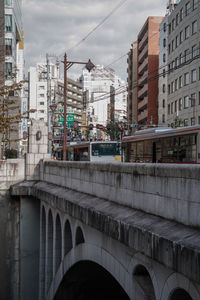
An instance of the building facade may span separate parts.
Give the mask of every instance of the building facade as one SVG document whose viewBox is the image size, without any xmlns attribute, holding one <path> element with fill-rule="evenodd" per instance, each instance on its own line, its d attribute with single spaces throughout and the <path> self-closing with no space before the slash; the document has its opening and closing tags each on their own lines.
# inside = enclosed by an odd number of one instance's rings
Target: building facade
<svg viewBox="0 0 200 300">
<path fill-rule="evenodd" d="M 137 95 L 137 116 L 138 126 L 158 125 L 158 78 L 159 56 L 159 31 L 160 25 L 163 20 L 163 17 L 149 16 L 138 35 L 138 55 L 137 62 L 138 60 L 137 77 L 138 82 Z"/>
<path fill-rule="evenodd" d="M 130 125 L 136 126 L 137 122 L 137 50 L 137 41 L 136 41 L 132 43 L 130 51 L 128 53 L 128 57 L 127 61 L 128 65 L 127 71 L 128 75 L 127 81 L 128 85 L 127 106 L 127 121 L 130 129 L 131 128 L 135 128 Z"/>
<path fill-rule="evenodd" d="M 126 121 L 127 115 L 127 93 L 125 83 L 123 80 L 116 75 L 114 70 L 110 68 L 98 65 L 89 72 L 86 67 L 83 70 L 81 78 L 80 76 L 80 81 L 83 85 L 84 92 L 88 91 L 87 94 L 86 112 L 88 124 L 91 123 L 95 126 L 98 124 L 105 126 L 109 123 L 112 122 Z M 94 134 L 100 135 L 100 132 L 94 130 Z M 100 136 L 97 138 L 101 138 Z"/>
<path fill-rule="evenodd" d="M 200 88 L 199 84 L 200 76 L 200 63 L 199 56 L 200 52 L 199 48 L 200 46 L 199 42 L 200 38 L 200 21 L 199 17 L 200 13 L 200 5 L 198 0 L 183 0 L 178 3 L 173 11 L 170 15 L 168 20 L 169 24 L 168 51 L 168 68 L 169 72 L 168 79 L 168 91 L 167 123 L 172 126 L 177 125 L 186 126 L 200 123 Z"/>
</svg>

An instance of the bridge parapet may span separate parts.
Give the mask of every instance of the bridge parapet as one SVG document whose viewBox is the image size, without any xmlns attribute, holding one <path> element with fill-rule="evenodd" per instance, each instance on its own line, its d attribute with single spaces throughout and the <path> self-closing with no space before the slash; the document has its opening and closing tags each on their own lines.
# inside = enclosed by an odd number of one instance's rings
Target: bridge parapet
<svg viewBox="0 0 200 300">
<path fill-rule="evenodd" d="M 124 206 L 137 209 L 142 211 L 187 225 L 198 227 L 200 226 L 200 221 L 198 213 L 200 210 L 200 166 L 194 165 L 138 164 L 129 164 L 121 163 L 105 164 L 82 162 L 65 162 L 45 161 L 40 164 L 40 180 L 54 184 L 80 192 L 88 194 L 108 200 Z"/>
</svg>

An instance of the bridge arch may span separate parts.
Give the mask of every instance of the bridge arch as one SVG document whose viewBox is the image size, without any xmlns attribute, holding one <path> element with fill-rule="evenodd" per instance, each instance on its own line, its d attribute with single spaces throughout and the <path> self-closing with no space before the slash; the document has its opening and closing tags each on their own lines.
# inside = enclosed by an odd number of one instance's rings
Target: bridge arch
<svg viewBox="0 0 200 300">
<path fill-rule="evenodd" d="M 173 299 L 182 300 L 193 300 L 200 299 L 200 294 L 194 284 L 188 279 L 184 276 L 180 274 L 176 273 L 174 273 L 169 276 L 164 285 L 162 292 L 161 300 L 175 300 Z M 185 298 L 181 298 L 178 296 L 183 295 L 183 297 L 187 297 Z"/>
<path fill-rule="evenodd" d="M 113 277 L 118 283 L 127 295 L 131 295 L 131 290 L 130 286 L 132 285 L 131 281 L 130 276 L 125 266 L 124 266 L 117 260 L 116 260 L 114 256 L 105 250 L 94 245 L 86 243 L 80 244 L 71 250 L 65 257 L 61 264 L 61 268 L 59 268 L 63 270 L 63 273 L 57 272 L 52 282 L 51 287 L 47 295 L 47 299 L 53 300 L 55 295 L 58 290 L 61 283 L 64 277 L 71 268 L 77 263 L 84 261 L 89 261 L 97 264 L 104 269 L 113 276 Z"/>
<path fill-rule="evenodd" d="M 171 294 L 169 300 L 193 300 L 189 294 L 189 293 L 185 291 L 185 290 L 181 288 L 178 288 L 174 290 Z"/>
<path fill-rule="evenodd" d="M 156 296 L 155 294 L 154 287 L 150 274 L 145 266 L 141 264 L 138 264 L 135 268 L 133 272 L 133 277 L 135 285 L 135 294 L 137 294 L 141 299 L 150 297 L 151 300 L 156 300 Z"/>
<path fill-rule="evenodd" d="M 58 269 L 61 262 L 62 256 L 62 231 L 60 218 L 59 214 L 57 214 L 55 224 L 55 271 L 56 273 Z"/>
<path fill-rule="evenodd" d="M 54 300 L 63 300 L 67 299 L 69 300 L 90 299 L 100 300 L 101 299 L 129 300 L 130 299 L 123 289 L 110 273 L 97 263 L 90 261 L 80 261 L 71 267 L 65 275 L 55 295 Z"/>
<path fill-rule="evenodd" d="M 76 229 L 75 238 L 75 246 L 79 246 L 77 245 L 84 243 L 85 241 L 84 235 L 82 230 L 80 226 L 79 225 Z"/>
<path fill-rule="evenodd" d="M 69 221 L 68 218 L 65 222 L 64 227 L 64 255 L 65 257 L 72 248 L 73 248 L 72 233 L 71 226 Z"/>
</svg>

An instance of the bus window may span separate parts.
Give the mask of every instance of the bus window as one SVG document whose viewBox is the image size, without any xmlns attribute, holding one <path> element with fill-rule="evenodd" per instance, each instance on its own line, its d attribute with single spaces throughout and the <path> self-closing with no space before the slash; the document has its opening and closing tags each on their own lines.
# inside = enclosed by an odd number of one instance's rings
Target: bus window
<svg viewBox="0 0 200 300">
<path fill-rule="evenodd" d="M 153 141 L 145 141 L 144 144 L 144 159 L 143 157 L 144 162 L 152 162 L 153 149 L 152 142 Z"/>
<path fill-rule="evenodd" d="M 93 144 L 92 145 L 92 156 L 113 156 L 120 155 L 120 146 L 116 143 L 95 143 Z"/>
</svg>

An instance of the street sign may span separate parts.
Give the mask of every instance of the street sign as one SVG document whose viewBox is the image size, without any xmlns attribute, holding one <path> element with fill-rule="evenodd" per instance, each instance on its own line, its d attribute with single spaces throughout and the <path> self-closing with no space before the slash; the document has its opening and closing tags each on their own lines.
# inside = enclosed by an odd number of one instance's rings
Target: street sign
<svg viewBox="0 0 200 300">
<path fill-rule="evenodd" d="M 73 125 L 74 123 L 74 113 L 68 113 L 67 118 L 67 124 L 69 125 Z"/>
</svg>

